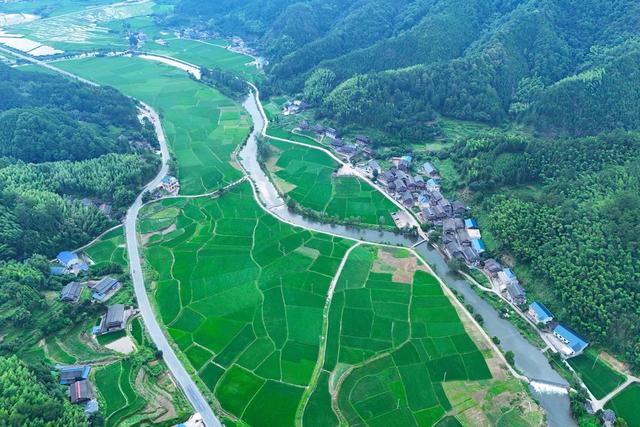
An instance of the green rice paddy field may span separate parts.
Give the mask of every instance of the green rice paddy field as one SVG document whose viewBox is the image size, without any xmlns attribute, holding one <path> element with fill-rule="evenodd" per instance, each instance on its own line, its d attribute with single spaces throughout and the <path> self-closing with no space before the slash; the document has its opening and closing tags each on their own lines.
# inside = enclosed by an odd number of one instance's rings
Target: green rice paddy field
<svg viewBox="0 0 640 427">
<path fill-rule="evenodd" d="M 614 410 L 618 418 L 623 418 L 627 423 L 629 427 L 640 427 L 640 413 L 639 409 L 640 395 L 640 384 L 636 383 L 628 386 L 620 393 L 607 403 L 606 408 Z"/>
<path fill-rule="evenodd" d="M 261 75 L 255 65 L 249 65 L 254 60 L 251 57 L 230 51 L 215 43 L 195 40 L 170 38 L 166 40 L 168 46 L 163 46 L 153 43 L 148 43 L 145 48 L 155 53 L 171 56 L 196 65 L 211 68 L 219 68 L 233 73 L 243 78 L 251 81 L 255 81 L 259 79 Z"/>
<path fill-rule="evenodd" d="M 96 58 L 59 62 L 57 66 L 102 84 L 114 86 L 125 94 L 144 101 L 156 109 L 162 116 L 164 129 L 173 154 L 176 159 L 182 194 L 197 194 L 212 191 L 241 177 L 241 172 L 231 164 L 232 153 L 248 134 L 250 119 L 243 108 L 214 89 L 191 80 L 184 72 L 163 64 L 137 58 L 115 57 L 111 58 Z"/>
<path fill-rule="evenodd" d="M 290 426 L 303 419 L 306 425 L 336 425 L 338 421 L 350 425 L 430 425 L 457 410 L 448 399 L 442 383 L 487 381 L 492 377 L 483 355 L 466 333 L 463 325 L 435 278 L 417 266 L 416 259 L 396 250 L 387 253 L 368 246 L 354 248 L 337 283 L 332 304 L 326 307 L 327 292 L 341 261 L 354 242 L 289 226 L 262 211 L 255 201 L 250 186 L 244 182 L 219 198 L 167 199 L 145 206 L 140 223 L 148 242 L 144 252 L 156 311 L 185 359 L 228 416 L 255 426 Z M 399 278 L 393 276 L 398 269 L 404 272 Z M 174 231 L 166 218 L 173 218 Z M 332 410 L 332 399 L 339 411 Z"/>
<path fill-rule="evenodd" d="M 578 356 L 567 360 L 568 362 L 582 379 L 585 384 L 597 399 L 601 399 L 620 385 L 625 382 L 625 377 L 597 357 L 597 352 L 593 351 L 588 351 Z"/>
<path fill-rule="evenodd" d="M 122 421 L 139 411 L 145 406 L 146 402 L 133 387 L 134 371 L 133 364 L 131 360 L 126 359 L 119 362 L 114 363 L 98 370 L 95 374 L 95 381 L 102 397 L 103 404 L 101 410 L 105 418 L 105 426 L 110 427 L 119 425 Z"/>
<path fill-rule="evenodd" d="M 350 176 L 332 177 L 333 172 L 337 169 L 338 165 L 334 160 L 321 151 L 280 141 L 270 140 L 274 155 L 277 160 L 269 162 L 269 170 L 280 191 L 298 203 L 301 207 L 315 211 L 327 217 L 342 222 L 346 220 L 370 226 L 386 225 L 390 226 L 394 224 L 391 214 L 399 209 L 382 194 L 360 179 Z"/>
<path fill-rule="evenodd" d="M 105 263 L 115 263 L 121 265 L 125 271 L 128 269 L 128 260 L 126 250 L 126 245 L 124 231 L 123 227 L 121 226 L 106 233 L 98 240 L 84 250 L 84 253 L 88 255 L 96 264 Z"/>
</svg>

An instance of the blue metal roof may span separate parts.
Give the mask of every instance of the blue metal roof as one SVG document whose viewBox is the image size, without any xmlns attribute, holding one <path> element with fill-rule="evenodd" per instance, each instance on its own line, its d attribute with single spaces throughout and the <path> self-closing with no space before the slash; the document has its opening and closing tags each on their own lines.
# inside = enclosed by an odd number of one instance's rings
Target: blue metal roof
<svg viewBox="0 0 640 427">
<path fill-rule="evenodd" d="M 509 279 L 515 279 L 516 277 L 515 273 L 509 268 L 506 268 L 503 270 L 506 275 Z"/>
<path fill-rule="evenodd" d="M 538 302 L 533 302 L 530 306 L 531 309 L 535 312 L 537 319 L 541 322 L 547 322 L 552 320 L 553 319 L 553 315 L 552 314 L 542 303 Z"/>
<path fill-rule="evenodd" d="M 427 185 L 430 186 L 437 186 L 439 185 L 439 181 L 435 179 L 430 179 L 427 181 Z"/>
<path fill-rule="evenodd" d="M 465 227 L 473 229 L 478 228 L 478 224 L 476 220 L 477 219 L 471 218 L 467 219 L 465 219 Z"/>
<path fill-rule="evenodd" d="M 59 276 L 60 275 L 64 275 L 65 273 L 65 268 L 60 266 L 53 266 L 51 267 L 50 268 L 50 274 Z"/>
<path fill-rule="evenodd" d="M 423 169 L 429 174 L 430 174 L 437 171 L 433 164 L 429 162 L 427 162 L 423 164 Z"/>
<path fill-rule="evenodd" d="M 475 250 L 480 253 L 485 251 L 485 245 L 482 239 L 473 239 L 472 241 L 472 245 Z"/>
<path fill-rule="evenodd" d="M 571 330 L 559 324 L 558 324 L 553 332 L 559 335 L 568 341 L 568 345 L 576 354 L 588 346 L 588 343 Z"/>
<path fill-rule="evenodd" d="M 74 261 L 78 259 L 76 255 L 72 252 L 68 251 L 63 251 L 58 254 L 56 258 L 58 261 L 66 266 L 68 266 Z"/>
<path fill-rule="evenodd" d="M 402 156 L 401 159 L 409 163 L 412 161 L 412 156 L 406 155 L 404 156 Z"/>
</svg>

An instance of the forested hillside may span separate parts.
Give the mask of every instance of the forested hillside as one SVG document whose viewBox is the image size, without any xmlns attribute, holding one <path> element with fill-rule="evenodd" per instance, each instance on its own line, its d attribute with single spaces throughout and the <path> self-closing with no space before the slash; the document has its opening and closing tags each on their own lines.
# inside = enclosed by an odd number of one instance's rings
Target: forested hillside
<svg viewBox="0 0 640 427">
<path fill-rule="evenodd" d="M 138 189 L 156 171 L 157 161 L 147 150 L 134 150 L 132 144 L 157 144 L 150 124 L 141 125 L 134 102 L 111 88 L 93 87 L 48 74 L 18 71 L 2 65 L 0 69 L 0 213 L 0 260 L 23 259 L 37 253 L 52 257 L 58 250 L 79 246 L 113 224 L 113 220 L 95 206 L 103 202 L 111 206 L 113 217 L 117 217 L 132 201 Z M 91 204 L 81 199 L 92 199 Z"/>
<path fill-rule="evenodd" d="M 498 124 L 514 120 L 531 125 L 540 132 L 581 136 L 618 128 L 636 129 L 640 115 L 639 34 L 640 3 L 630 0 L 610 2 L 599 0 L 556 2 L 542 0 L 406 0 L 391 2 L 379 0 L 357 1 L 280 0 L 264 1 L 205 2 L 182 0 L 176 9 L 177 16 L 185 20 L 194 19 L 231 35 L 239 34 L 250 39 L 264 51 L 270 60 L 268 90 L 294 92 L 311 88 L 328 95 L 321 99 L 315 98 L 321 114 L 343 123 L 355 123 L 392 132 L 403 131 L 403 136 L 416 141 L 434 133 L 434 114 Z"/>
<path fill-rule="evenodd" d="M 79 406 L 71 406 L 62 394 L 50 372 L 46 368 L 37 370 L 29 368 L 15 356 L 7 358 L 0 356 L 0 407 L 0 418 L 3 426 L 27 426 L 38 427 L 71 426 L 83 427 L 88 425 Z"/>
<path fill-rule="evenodd" d="M 487 213 L 486 225 L 498 241 L 498 253 L 512 253 L 530 272 L 526 287 L 540 296 L 555 314 L 595 342 L 614 349 L 636 367 L 640 368 L 640 210 L 640 134 L 618 131 L 593 137 L 552 139 L 539 139 L 520 135 L 490 134 L 460 141 L 450 152 L 462 175 L 461 186 L 472 189 L 475 195 L 474 205 Z"/>
<path fill-rule="evenodd" d="M 74 249 L 90 241 L 117 221 L 143 185 L 156 173 L 159 161 L 151 151 L 158 144 L 151 124 L 139 122 L 137 107 L 133 101 L 111 88 L 94 87 L 49 74 L 20 71 L 0 64 L 0 426 L 88 426 L 81 407 L 71 405 L 45 361 L 39 342 L 101 313 L 105 307 L 85 301 L 74 305 L 60 304 L 51 299 L 69 279 L 50 275 L 50 261 L 58 251 Z M 101 267 L 117 274 L 121 267 L 107 264 Z"/>
</svg>

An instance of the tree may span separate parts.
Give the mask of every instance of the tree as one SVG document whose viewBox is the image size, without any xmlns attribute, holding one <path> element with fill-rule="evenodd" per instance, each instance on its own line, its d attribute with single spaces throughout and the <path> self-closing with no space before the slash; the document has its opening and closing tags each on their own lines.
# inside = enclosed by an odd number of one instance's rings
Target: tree
<svg viewBox="0 0 640 427">
<path fill-rule="evenodd" d="M 304 98 L 310 103 L 316 105 L 320 105 L 326 96 L 333 88 L 335 83 L 336 77 L 335 73 L 329 69 L 319 68 L 312 73 L 305 83 L 304 90 Z"/>
</svg>

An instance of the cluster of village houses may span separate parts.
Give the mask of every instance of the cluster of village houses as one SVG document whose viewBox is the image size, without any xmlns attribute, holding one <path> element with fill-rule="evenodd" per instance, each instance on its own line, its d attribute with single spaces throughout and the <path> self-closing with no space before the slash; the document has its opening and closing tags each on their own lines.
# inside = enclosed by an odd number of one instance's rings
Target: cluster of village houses
<svg viewBox="0 0 640 427">
<path fill-rule="evenodd" d="M 352 161 L 358 156 L 366 161 L 358 164 L 359 169 L 382 186 L 387 193 L 408 209 L 419 213 L 418 217 L 423 223 L 441 227 L 442 250 L 451 259 L 460 259 L 473 268 L 484 269 L 492 282 L 509 301 L 519 310 L 527 303 L 526 293 L 512 270 L 504 267 L 491 258 L 483 261 L 482 256 L 485 251 L 485 247 L 477 221 L 468 217 L 468 208 L 460 201 L 450 200 L 442 194 L 439 173 L 436 167 L 430 162 L 422 163 L 419 173 L 411 173 L 413 157 L 409 155 L 391 158 L 391 167 L 383 169 L 378 161 L 374 159 L 373 141 L 366 136 L 357 136 L 352 144 L 347 144 L 335 129 L 317 124 L 312 126 L 306 121 L 301 121 L 298 126 L 299 130 L 310 131 L 327 141 L 333 150 L 348 161 Z M 572 357 L 579 354 L 587 347 L 588 343 L 568 328 L 554 321 L 553 317 L 542 303 L 533 302 L 525 312 L 536 324 L 543 326 L 549 342 L 565 357 Z M 304 103 L 293 101 L 285 104 L 283 110 L 289 114 L 296 114 L 307 107 Z"/>
<path fill-rule="evenodd" d="M 94 389 L 89 377 L 91 370 L 91 365 L 74 365 L 72 366 L 59 366 L 61 384 L 69 386 L 68 392 L 70 401 L 74 404 L 85 404 L 85 414 L 88 415 L 98 410 L 98 403 L 95 397 Z M 108 276 L 96 281 L 88 281 L 84 283 L 73 281 L 64 286 L 60 293 L 60 300 L 65 303 L 75 304 L 79 301 L 84 290 L 88 288 L 91 292 L 91 297 L 94 302 L 105 302 L 121 289 L 122 285 L 117 279 Z M 126 329 L 127 321 L 136 311 L 121 304 L 114 304 L 107 307 L 106 312 L 101 316 L 99 324 L 93 327 L 92 334 L 96 336 L 120 331 Z M 56 266 L 51 267 L 52 274 L 78 274 L 88 269 L 88 260 L 83 258 L 73 252 L 65 251 L 59 253 L 56 259 Z"/>
</svg>

